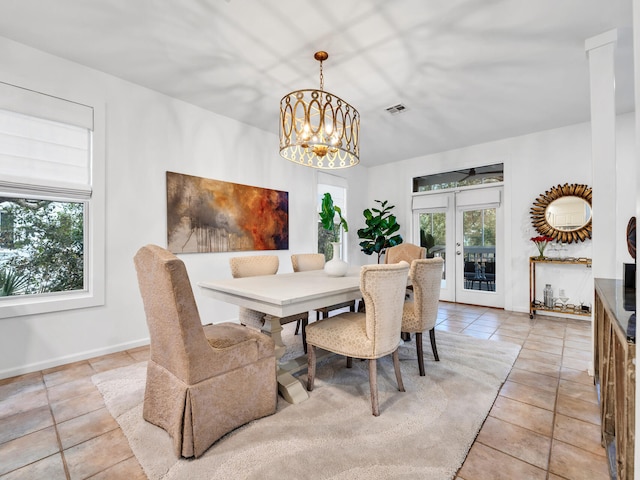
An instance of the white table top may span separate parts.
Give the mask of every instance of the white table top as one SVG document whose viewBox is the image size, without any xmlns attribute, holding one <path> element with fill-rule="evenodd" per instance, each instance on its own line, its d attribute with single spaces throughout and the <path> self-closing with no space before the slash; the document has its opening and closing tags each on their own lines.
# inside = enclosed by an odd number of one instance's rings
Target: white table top
<svg viewBox="0 0 640 480">
<path fill-rule="evenodd" d="M 199 282 L 198 286 L 202 288 L 204 294 L 215 299 L 242 306 L 279 317 L 283 317 L 332 305 L 361 298 L 360 286 L 360 267 L 352 267 L 345 277 L 330 277 L 323 270 L 229 279 Z"/>
</svg>

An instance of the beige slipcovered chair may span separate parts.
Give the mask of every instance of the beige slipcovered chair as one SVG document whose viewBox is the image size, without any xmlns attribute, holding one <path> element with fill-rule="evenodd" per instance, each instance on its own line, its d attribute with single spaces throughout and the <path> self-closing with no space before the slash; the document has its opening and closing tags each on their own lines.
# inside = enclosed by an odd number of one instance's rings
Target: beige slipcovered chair
<svg viewBox="0 0 640 480">
<path fill-rule="evenodd" d="M 245 256 L 233 257 L 229 259 L 232 276 L 238 278 L 267 275 L 273 275 L 277 273 L 279 266 L 279 260 L 277 256 L 273 255 L 259 255 L 257 256 Z M 262 328 L 266 320 L 277 318 L 245 307 L 240 307 L 239 318 L 241 324 L 260 329 Z M 308 312 L 305 312 L 277 319 L 281 325 L 295 321 L 308 322 Z"/>
<path fill-rule="evenodd" d="M 325 263 L 325 255 L 320 253 L 318 254 L 295 254 L 291 255 L 291 260 L 294 273 L 295 272 L 299 272 L 315 270 L 323 270 Z M 316 320 L 320 319 L 321 314 L 323 319 L 328 317 L 330 312 L 336 310 L 348 307 L 352 313 L 355 311 L 356 302 L 354 300 L 316 309 Z M 303 343 L 305 347 L 305 354 L 306 352 L 306 345 L 305 328 L 308 323 L 309 322 L 299 321 L 296 326 L 295 333 L 297 335 L 299 331 L 301 322 L 302 324 L 302 329 Z"/>
<path fill-rule="evenodd" d="M 399 264 L 385 265 L 368 265 L 362 267 L 360 277 L 360 287 L 366 307 L 366 313 L 354 312 L 346 312 L 316 322 L 307 326 L 308 364 L 308 372 L 307 391 L 313 391 L 316 368 L 316 358 L 314 346 L 336 353 L 347 356 L 347 367 L 351 367 L 353 358 L 368 359 L 372 414 L 379 416 L 377 380 L 377 359 L 392 353 L 395 372 L 399 391 L 404 391 L 398 355 L 404 298 L 409 266 L 405 261 Z"/>
<path fill-rule="evenodd" d="M 410 274 L 413 286 L 413 300 L 406 301 L 403 308 L 402 333 L 416 333 L 416 340 L 417 357 L 420 375 L 425 377 L 422 336 L 422 332 L 428 330 L 435 360 L 439 362 L 435 337 L 435 325 L 437 317 L 444 260 L 441 258 L 415 260 L 411 263 Z"/>
<path fill-rule="evenodd" d="M 219 438 L 247 422 L 275 413 L 277 398 L 276 365 L 273 340 L 264 334 L 233 323 L 202 325 L 186 269 L 183 262 L 167 250 L 155 245 L 148 245 L 139 249 L 134 258 L 136 270 L 150 335 L 150 358 L 148 362 L 143 414 L 145 420 L 166 430 L 171 437 L 176 456 L 199 457 Z"/>
<path fill-rule="evenodd" d="M 405 261 L 410 264 L 413 260 L 425 258 L 427 252 L 425 247 L 421 247 L 417 245 L 409 243 L 404 243 L 386 249 L 385 256 L 385 264 L 399 263 L 401 261 Z"/>
</svg>

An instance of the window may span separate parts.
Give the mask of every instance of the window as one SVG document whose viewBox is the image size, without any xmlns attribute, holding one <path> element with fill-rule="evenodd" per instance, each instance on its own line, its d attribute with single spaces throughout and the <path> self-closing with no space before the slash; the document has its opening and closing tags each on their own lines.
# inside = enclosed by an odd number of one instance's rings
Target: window
<svg viewBox="0 0 640 480">
<path fill-rule="evenodd" d="M 478 167 L 474 167 L 467 169 L 417 177 L 413 177 L 413 193 L 456 188 L 461 187 L 482 185 L 503 182 L 504 178 L 503 169 L 503 164 L 495 164 Z"/>
<path fill-rule="evenodd" d="M 102 155 L 94 155 L 94 108 L 5 84 L 0 82 L 0 318 L 91 306 L 104 303 L 104 264 L 103 243 L 104 201 Z"/>
<path fill-rule="evenodd" d="M 347 225 L 349 222 L 346 206 L 347 183 L 345 179 L 322 172 L 318 172 L 317 203 L 317 211 L 320 212 L 321 208 L 322 199 L 325 193 L 330 193 L 335 206 L 340 207 L 343 216 L 347 221 Z M 317 222 L 318 228 L 318 253 L 324 253 L 326 261 L 331 260 L 333 256 L 331 243 L 333 239 L 330 233 L 322 227 L 319 217 Z M 344 234 L 341 229 L 339 229 L 341 237 L 339 240 L 342 244 L 341 258 L 346 261 L 346 252 Z"/>
</svg>

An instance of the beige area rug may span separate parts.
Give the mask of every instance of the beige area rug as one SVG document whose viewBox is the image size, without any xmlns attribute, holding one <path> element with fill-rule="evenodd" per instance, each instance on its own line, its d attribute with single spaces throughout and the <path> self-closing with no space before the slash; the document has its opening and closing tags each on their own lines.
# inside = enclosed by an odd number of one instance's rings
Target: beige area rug
<svg viewBox="0 0 640 480">
<path fill-rule="evenodd" d="M 150 479 L 220 480 L 225 479 L 333 479 L 337 480 L 372 479 L 451 479 L 462 464 L 520 350 L 520 346 L 509 343 L 476 339 L 472 337 L 437 331 L 440 362 L 434 362 L 427 334 L 425 344 L 426 377 L 419 377 L 414 341 L 401 346 L 400 355 L 406 393 L 398 392 L 391 357 L 379 360 L 378 379 L 381 416 L 371 416 L 367 362 L 355 360 L 352 369 L 346 369 L 344 357 L 335 356 L 318 365 L 314 390 L 307 401 L 292 406 L 279 397 L 277 413 L 239 428 L 219 440 L 200 459 L 178 460 L 174 457 L 168 435 L 162 430 L 144 421 L 142 415 L 146 362 L 95 375 L 92 379 L 104 397 L 107 408 L 120 425 L 144 471 Z M 289 332 L 284 341 L 301 349 L 299 337 L 292 338 Z M 299 377 L 306 382 L 306 372 Z"/>
</svg>

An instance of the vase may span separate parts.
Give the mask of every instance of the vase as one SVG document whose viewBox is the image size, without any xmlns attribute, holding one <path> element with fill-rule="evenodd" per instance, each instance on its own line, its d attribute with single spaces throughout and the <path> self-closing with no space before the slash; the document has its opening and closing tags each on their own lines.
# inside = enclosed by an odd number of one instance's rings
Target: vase
<svg viewBox="0 0 640 480">
<path fill-rule="evenodd" d="M 348 267 L 348 263 L 344 261 L 340 258 L 340 242 L 331 242 L 333 252 L 332 255 L 332 259 L 325 263 L 324 271 L 330 276 L 337 277 L 343 276 L 347 273 Z"/>
</svg>

